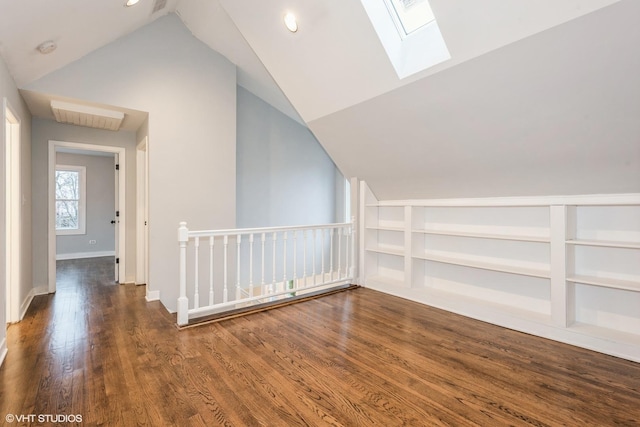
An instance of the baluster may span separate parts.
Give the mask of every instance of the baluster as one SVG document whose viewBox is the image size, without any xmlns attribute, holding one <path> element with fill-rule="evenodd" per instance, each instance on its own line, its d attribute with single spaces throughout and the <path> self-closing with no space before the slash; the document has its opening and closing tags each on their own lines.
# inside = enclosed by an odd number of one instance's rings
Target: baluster
<svg viewBox="0 0 640 427">
<path fill-rule="evenodd" d="M 236 286 L 236 295 L 235 299 L 237 300 L 241 299 L 240 275 L 241 269 L 240 265 L 241 245 L 241 235 L 239 234 L 235 237 L 237 237 L 237 255 Z"/>
<path fill-rule="evenodd" d="M 296 289 L 297 287 L 297 230 L 294 230 L 293 233 L 293 285 Z"/>
<path fill-rule="evenodd" d="M 307 230 L 303 230 L 303 269 L 304 287 L 308 286 L 307 285 L 307 269 L 306 271 L 307 263 Z"/>
<path fill-rule="evenodd" d="M 265 241 L 266 237 L 265 232 L 261 233 L 261 294 L 265 294 L 266 292 L 265 277 Z"/>
<path fill-rule="evenodd" d="M 199 308 L 199 237 L 195 237 L 194 242 L 194 268 L 195 272 L 194 283 L 194 308 Z"/>
<path fill-rule="evenodd" d="M 223 287 L 224 285 L 223 292 L 223 302 L 227 303 L 228 299 L 228 265 L 227 267 L 228 259 L 228 235 L 224 235 L 223 245 L 224 245 L 223 269 Z"/>
<path fill-rule="evenodd" d="M 316 263 L 317 241 L 316 237 L 317 233 L 317 229 L 313 229 L 312 232 L 313 251 L 312 252 L 312 269 L 313 281 L 313 285 L 316 285 Z"/>
<path fill-rule="evenodd" d="M 272 239 L 273 245 L 272 256 L 273 280 L 271 284 L 269 289 L 269 293 L 273 293 L 275 289 L 276 283 L 276 248 L 277 232 L 273 232 Z"/>
<path fill-rule="evenodd" d="M 209 241 L 209 306 L 212 306 L 214 303 L 214 240 L 214 236 L 210 236 Z"/>
<path fill-rule="evenodd" d="M 342 240 L 343 228 L 338 228 L 340 229 L 336 229 L 338 236 L 338 253 L 337 258 L 338 264 L 337 277 L 338 281 L 341 277 L 341 264 Z"/>
<path fill-rule="evenodd" d="M 282 291 L 286 289 L 287 285 L 286 275 L 287 271 L 286 269 L 287 265 L 287 252 L 286 247 L 287 249 L 287 243 L 288 235 L 287 231 L 284 231 L 283 236 L 283 278 L 282 285 L 283 283 L 282 289 L 277 289 L 277 291 Z"/>
<path fill-rule="evenodd" d="M 334 243 L 334 230 L 335 229 L 331 228 L 329 233 L 330 235 L 330 281 L 333 281 L 333 276 L 334 272 L 333 267 L 333 262 L 334 254 L 333 256 L 334 250 L 334 246 L 333 241 Z"/>
<path fill-rule="evenodd" d="M 249 237 L 249 297 L 252 297 L 254 293 L 253 290 L 254 287 L 253 282 L 253 253 L 254 235 L 252 232 Z"/>
<path fill-rule="evenodd" d="M 325 283 L 325 237 L 326 231 L 325 229 L 321 229 L 321 246 L 322 244 L 321 251 L 321 282 Z"/>
</svg>

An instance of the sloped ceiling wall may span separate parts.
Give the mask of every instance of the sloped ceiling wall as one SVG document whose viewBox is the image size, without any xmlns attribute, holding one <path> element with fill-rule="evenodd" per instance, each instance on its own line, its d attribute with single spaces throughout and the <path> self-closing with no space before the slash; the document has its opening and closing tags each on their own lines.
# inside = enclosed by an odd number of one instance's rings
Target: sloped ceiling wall
<svg viewBox="0 0 640 427">
<path fill-rule="evenodd" d="M 430 1 L 452 54 L 452 61 L 399 82 L 380 50 L 373 28 L 367 27 L 358 1 L 346 1 L 339 15 L 324 2 L 310 1 L 301 14 L 300 32 L 292 38 L 278 28 L 266 28 L 264 4 L 247 0 L 249 8 L 231 0 L 220 0 L 223 7 L 343 173 L 365 179 L 380 199 L 431 198 L 633 192 L 640 191 L 640 53 L 640 31 L 635 18 L 640 15 L 640 2 L 632 1 L 529 2 L 516 2 L 519 6 L 500 15 L 500 7 L 492 1 L 481 2 L 488 10 L 484 16 L 475 4 L 477 23 L 450 2 Z M 278 4 L 285 11 L 284 2 L 274 1 L 270 5 Z M 358 30 L 352 38 L 346 35 L 354 28 Z M 468 34 L 460 24 L 467 22 Z"/>
<path fill-rule="evenodd" d="M 309 126 L 343 170 L 366 180 L 378 197 L 385 199 L 605 193 L 640 191 L 640 40 L 640 29 L 636 19 L 640 14 L 640 2 L 625 2 L 559 26 L 373 99 L 311 122 Z"/>
</svg>

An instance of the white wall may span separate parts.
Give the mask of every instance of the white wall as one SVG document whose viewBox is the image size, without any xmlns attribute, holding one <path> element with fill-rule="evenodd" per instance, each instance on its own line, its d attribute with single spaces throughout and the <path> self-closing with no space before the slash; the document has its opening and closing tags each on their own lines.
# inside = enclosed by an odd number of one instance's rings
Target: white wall
<svg viewBox="0 0 640 427">
<path fill-rule="evenodd" d="M 56 153 L 56 164 L 63 165 L 84 166 L 86 173 L 86 233 L 79 235 L 57 235 L 56 240 L 56 254 L 58 258 L 66 258 L 90 256 L 96 253 L 103 254 L 115 252 L 115 227 L 110 221 L 115 219 L 115 180 L 114 155 L 107 156 L 85 155 L 66 153 Z M 134 181 L 135 177 L 128 177 L 129 182 Z M 95 240 L 95 244 L 90 244 L 90 240 Z"/>
<path fill-rule="evenodd" d="M 135 278 L 136 209 L 135 162 L 135 151 L 136 141 L 134 132 L 122 131 L 116 132 L 58 123 L 51 120 L 34 118 L 32 122 L 32 150 L 31 154 L 32 166 L 33 218 L 33 282 L 35 287 L 48 287 L 47 251 L 48 246 L 48 145 L 50 140 L 81 143 L 114 147 L 121 147 L 125 149 L 126 178 L 126 208 L 124 213 L 126 220 L 126 263 L 125 280 L 132 283 Z"/>
<path fill-rule="evenodd" d="M 22 186 L 21 190 L 23 198 L 21 218 L 22 223 L 21 238 L 21 280 L 19 301 L 23 303 L 29 297 L 32 290 L 31 263 L 32 265 L 31 250 L 31 168 L 30 157 L 31 147 L 30 143 L 31 137 L 31 116 L 19 93 L 2 57 L 0 55 L 0 102 L 5 96 L 21 121 L 21 174 Z M 6 259 L 4 244 L 6 236 L 4 228 L 5 220 L 5 178 L 4 121 L 0 125 L 3 144 L 0 150 L 0 243 L 0 271 L 4 272 Z M 0 274 L 0 361 L 4 356 L 6 331 L 4 326 L 6 322 L 6 286 L 4 274 Z"/>
<path fill-rule="evenodd" d="M 130 34 L 29 85 L 26 89 L 148 112 L 149 160 L 149 239 L 150 252 L 149 281 L 151 289 L 160 291 L 160 299 L 168 309 L 175 310 L 178 293 L 178 257 L 177 230 L 180 221 L 187 221 L 191 229 L 235 227 L 235 198 L 236 74 L 236 66 L 193 37 L 175 15 L 168 15 Z"/>
<path fill-rule="evenodd" d="M 331 223 L 336 221 L 336 177 L 339 173 L 332 161 L 308 129 L 241 87 L 238 87 L 237 108 L 237 227 L 253 227 Z"/>
</svg>

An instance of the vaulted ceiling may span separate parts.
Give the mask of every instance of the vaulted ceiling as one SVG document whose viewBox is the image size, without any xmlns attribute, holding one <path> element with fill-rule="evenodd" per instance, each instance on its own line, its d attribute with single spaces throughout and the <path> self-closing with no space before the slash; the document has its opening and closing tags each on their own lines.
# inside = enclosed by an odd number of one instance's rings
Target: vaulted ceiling
<svg viewBox="0 0 640 427">
<path fill-rule="evenodd" d="M 80 2 L 73 0 L 0 0 L 0 52 L 20 88 L 165 14 L 176 12 L 195 36 L 238 66 L 238 83 L 298 121 L 306 123 L 345 175 L 366 179 L 378 196 L 385 198 L 444 197 L 640 191 L 640 43 L 640 29 L 634 19 L 640 15 L 640 2 L 633 0 L 429 0 L 452 59 L 404 79 L 397 78 L 360 0 L 167 0 L 164 8 L 152 13 L 161 0 L 142 0 L 135 7 L 125 8 L 122 1 Z M 297 13 L 300 29 L 293 35 L 281 23 L 286 10 Z M 34 47 L 49 38 L 59 45 L 55 52 L 42 56 Z"/>
</svg>

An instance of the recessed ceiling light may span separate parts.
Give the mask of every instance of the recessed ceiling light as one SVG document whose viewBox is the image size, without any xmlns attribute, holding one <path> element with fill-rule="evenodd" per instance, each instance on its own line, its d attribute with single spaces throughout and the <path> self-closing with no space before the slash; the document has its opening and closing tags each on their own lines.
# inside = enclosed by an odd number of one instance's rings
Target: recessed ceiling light
<svg viewBox="0 0 640 427">
<path fill-rule="evenodd" d="M 289 31 L 294 32 L 298 31 L 298 26 L 296 17 L 294 14 L 289 12 L 284 17 L 284 21 L 285 25 Z"/>
<path fill-rule="evenodd" d="M 138 3 L 140 1 L 138 0 L 127 0 L 126 4 L 125 2 L 125 7 L 130 7 Z"/>
</svg>

